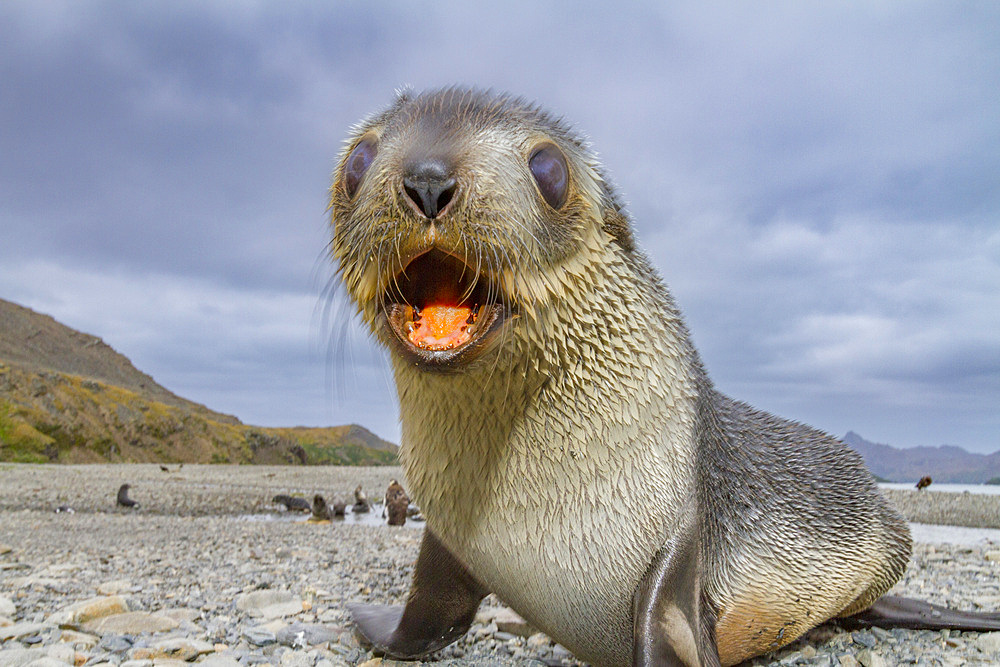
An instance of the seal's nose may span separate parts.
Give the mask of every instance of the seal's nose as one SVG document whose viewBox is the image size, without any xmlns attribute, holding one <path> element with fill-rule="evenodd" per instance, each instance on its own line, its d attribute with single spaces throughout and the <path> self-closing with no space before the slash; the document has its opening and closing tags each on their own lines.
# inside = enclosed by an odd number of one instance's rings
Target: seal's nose
<svg viewBox="0 0 1000 667">
<path fill-rule="evenodd" d="M 452 199 L 458 186 L 456 180 L 450 175 L 448 167 L 441 159 L 424 159 L 407 166 L 403 180 L 404 190 L 407 196 L 426 217 L 430 219 L 436 218 Z"/>
</svg>

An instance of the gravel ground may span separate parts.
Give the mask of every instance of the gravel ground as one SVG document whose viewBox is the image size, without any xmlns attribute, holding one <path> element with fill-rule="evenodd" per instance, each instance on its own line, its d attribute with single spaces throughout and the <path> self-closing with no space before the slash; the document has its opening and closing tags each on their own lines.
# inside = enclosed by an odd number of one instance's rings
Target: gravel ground
<svg viewBox="0 0 1000 667">
<path fill-rule="evenodd" d="M 269 499 L 279 493 L 347 499 L 359 482 L 374 498 L 401 472 L 395 468 L 185 466 L 165 473 L 154 465 L 39 466 L 0 464 L 0 667 L 56 667 L 127 663 L 124 667 L 177 667 L 194 660 L 215 667 L 269 663 L 286 667 L 326 667 L 419 664 L 377 660 L 357 642 L 345 610 L 346 601 L 402 602 L 421 535 L 420 527 L 306 523 L 279 512 Z M 845 631 L 826 625 L 775 654 L 753 661 L 752 665 L 1000 665 L 1000 634 L 894 630 Z M 917 544 L 912 565 L 894 592 L 972 610 L 1000 610 L 1000 545 L 984 543 L 961 546 Z M 567 651 L 513 619 L 491 596 L 465 639 L 433 656 L 442 665 L 576 665 Z M 981 515 L 983 525 L 997 526 L 997 501 L 961 494 L 925 494 L 911 501 L 925 523 Z M 114 493 L 122 482 L 131 483 L 139 511 L 115 510 Z M 911 515 L 905 492 L 888 494 Z M 73 514 L 52 512 L 58 504 L 74 507 Z"/>
</svg>

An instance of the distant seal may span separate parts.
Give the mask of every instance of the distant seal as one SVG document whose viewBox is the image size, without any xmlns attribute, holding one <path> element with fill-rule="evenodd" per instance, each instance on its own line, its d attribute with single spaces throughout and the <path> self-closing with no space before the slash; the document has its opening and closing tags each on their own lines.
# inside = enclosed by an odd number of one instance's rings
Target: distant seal
<svg viewBox="0 0 1000 667">
<path fill-rule="evenodd" d="M 362 513 L 369 512 L 371 508 L 366 494 L 363 492 L 361 483 L 359 484 L 354 491 L 355 502 L 352 506 L 352 513 Z"/>
<path fill-rule="evenodd" d="M 653 664 L 730 665 L 785 645 L 828 618 L 841 616 L 920 621 L 931 606 L 880 598 L 903 573 L 912 547 L 907 525 L 882 496 L 858 455 L 829 435 L 737 402 L 713 388 L 669 291 L 635 243 L 628 217 L 596 158 L 564 123 L 531 104 L 507 95 L 453 88 L 418 95 L 402 92 L 390 107 L 357 125 L 339 162 L 330 194 L 333 234 L 331 248 L 343 285 L 375 337 L 390 350 L 401 414 L 401 459 L 412 494 L 428 520 L 405 607 L 354 605 L 351 610 L 359 629 L 379 650 L 408 659 L 443 647 L 466 632 L 483 597 L 491 591 L 576 656 L 597 665 Z"/>
<path fill-rule="evenodd" d="M 284 505 L 286 511 L 311 511 L 312 507 L 309 502 L 304 499 L 283 494 L 275 495 L 271 502 Z"/>
<path fill-rule="evenodd" d="M 130 488 L 131 488 L 129 484 L 122 484 L 117 492 L 116 503 L 119 506 L 132 509 L 136 509 L 139 508 L 139 504 L 129 497 L 128 493 Z"/>
<path fill-rule="evenodd" d="M 322 495 L 316 493 L 312 501 L 310 521 L 328 521 L 332 519 L 333 514 Z"/>
<path fill-rule="evenodd" d="M 387 525 L 400 526 L 405 525 L 409 503 L 409 499 L 403 487 L 397 480 L 392 479 L 385 493 L 385 510 L 387 514 Z"/>
</svg>

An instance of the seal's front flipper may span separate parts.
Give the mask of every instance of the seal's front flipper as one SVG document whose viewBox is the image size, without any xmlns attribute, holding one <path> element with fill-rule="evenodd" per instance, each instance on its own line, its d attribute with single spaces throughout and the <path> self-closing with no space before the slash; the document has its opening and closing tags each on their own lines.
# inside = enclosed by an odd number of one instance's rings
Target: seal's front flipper
<svg viewBox="0 0 1000 667">
<path fill-rule="evenodd" d="M 915 629 L 949 629 L 975 631 L 991 631 L 1000 630 L 1000 613 L 981 613 L 960 611 L 914 599 L 892 596 L 883 596 L 867 609 L 857 614 L 839 619 L 840 624 L 848 628 L 879 626 Z"/>
<path fill-rule="evenodd" d="M 374 648 L 397 658 L 416 658 L 446 646 L 462 636 L 471 625 L 480 602 L 488 592 L 478 584 L 468 571 L 441 543 L 429 530 L 425 530 L 416 565 L 410 592 L 405 607 L 350 604 L 349 609 L 360 631 L 371 643 Z"/>
<path fill-rule="evenodd" d="M 654 666 L 714 667 L 720 664 L 715 639 L 715 613 L 703 602 L 699 574 L 698 544 L 692 530 L 686 530 L 672 538 L 658 551 L 634 595 L 633 602 L 633 665 Z"/>
</svg>

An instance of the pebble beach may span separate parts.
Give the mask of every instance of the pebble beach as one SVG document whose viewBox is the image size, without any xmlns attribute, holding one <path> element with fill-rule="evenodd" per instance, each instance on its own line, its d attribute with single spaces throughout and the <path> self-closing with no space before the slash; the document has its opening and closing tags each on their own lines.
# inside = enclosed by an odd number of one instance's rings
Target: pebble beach
<svg viewBox="0 0 1000 667">
<path fill-rule="evenodd" d="M 351 601 L 400 604 L 405 597 L 422 532 L 420 523 L 397 527 L 383 525 L 377 511 L 363 522 L 306 523 L 306 516 L 289 514 L 271 500 L 277 493 L 352 502 L 354 488 L 360 483 L 372 499 L 379 497 L 392 478 L 403 480 L 400 468 L 223 466 L 93 465 L 75 466 L 0 464 L 0 667 L 60 667 L 71 666 L 179 667 L 197 662 L 205 667 L 269 664 L 291 667 L 366 667 L 429 664 L 452 665 L 579 665 L 570 654 L 489 596 L 467 636 L 423 662 L 384 661 L 358 642 L 345 607 Z M 828 623 L 774 654 L 753 660 L 751 665 L 818 665 L 836 667 L 895 665 L 1000 665 L 1000 633 L 874 629 L 850 632 Z M 910 568 L 892 593 L 975 611 L 1000 611 L 1000 544 L 984 539 L 958 545 L 917 542 Z M 1000 528 L 1000 496 L 890 490 L 886 494 L 912 522 L 966 526 L 975 529 Z M 115 507 L 115 493 L 122 483 L 130 484 L 137 511 Z"/>
</svg>

